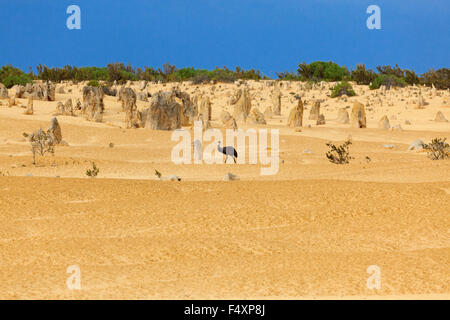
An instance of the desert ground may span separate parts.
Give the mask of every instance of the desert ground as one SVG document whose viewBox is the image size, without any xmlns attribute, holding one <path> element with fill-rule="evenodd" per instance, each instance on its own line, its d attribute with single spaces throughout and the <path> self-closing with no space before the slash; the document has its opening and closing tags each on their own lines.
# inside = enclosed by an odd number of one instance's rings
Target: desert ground
<svg viewBox="0 0 450 320">
<path fill-rule="evenodd" d="M 142 91 L 138 83 L 128 83 L 134 90 L 154 94 L 176 86 L 191 95 L 201 93 L 211 98 L 211 127 L 224 130 L 219 117 L 224 109 L 232 113 L 229 98 L 239 87 L 248 86 L 252 105 L 262 112 L 272 106 L 273 87 L 278 86 L 281 93 L 281 115 L 266 117 L 267 124 L 237 123 L 240 129 L 279 128 L 280 161 L 278 174 L 260 175 L 261 164 L 173 164 L 170 151 L 178 143 L 171 140 L 172 131 L 125 128 L 123 111 L 116 96 L 104 96 L 105 109 L 101 123 L 88 121 L 82 116 L 57 116 L 66 145 L 56 146 L 54 155 L 38 156 L 34 165 L 29 141 L 22 135 L 40 128 L 47 129 L 59 102 L 82 99 L 83 84 L 64 83 L 57 86 L 56 101 L 33 101 L 33 115 L 24 114 L 28 99 L 17 99 L 14 106 L 8 107 L 7 100 L 0 100 L 0 257 L 0 299 L 7 299 L 393 299 L 450 299 L 450 159 L 432 161 L 425 152 L 407 149 L 414 140 L 420 139 L 427 143 L 437 137 L 450 139 L 450 122 L 434 121 L 438 111 L 450 120 L 450 92 L 422 87 L 411 87 L 386 90 L 369 90 L 367 86 L 353 85 L 357 96 L 329 98 L 331 84 L 311 86 L 295 82 L 248 81 L 244 84 L 148 84 Z M 349 113 L 355 100 L 365 105 L 367 128 L 355 128 L 337 121 L 338 110 L 346 107 Z M 353 158 L 349 164 L 337 165 L 326 160 L 327 142 L 341 143 L 351 138 L 350 154 Z M 301 96 L 305 107 L 302 128 L 287 127 L 289 111 L 297 105 L 296 94 Z M 66 283 L 68 266 L 77 265 L 81 271 L 81 290 L 68 290 Z M 381 289 L 369 289 L 367 267 L 377 265 L 381 271 Z M 313 103 L 319 99 L 326 122 L 323 126 L 308 118 Z M 155 175 L 155 169 L 165 176 L 177 175 L 182 181 L 160 181 Z M 391 129 L 379 129 L 378 122 L 385 115 L 389 118 Z M 96 178 L 86 177 L 93 161 L 100 170 Z M 236 181 L 222 181 L 229 171 L 240 178 Z M 136 101 L 140 111 L 150 105 L 148 101 Z M 427 104 L 417 109 L 419 95 Z"/>
</svg>

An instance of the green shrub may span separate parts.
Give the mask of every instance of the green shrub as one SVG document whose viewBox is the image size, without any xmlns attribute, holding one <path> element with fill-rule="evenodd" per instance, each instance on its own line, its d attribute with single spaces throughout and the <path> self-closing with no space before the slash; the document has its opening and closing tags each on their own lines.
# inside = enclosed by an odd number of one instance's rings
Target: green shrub
<svg viewBox="0 0 450 320">
<path fill-rule="evenodd" d="M 10 88 L 14 86 L 15 85 L 25 85 L 28 83 L 32 83 L 32 81 L 28 75 L 22 74 L 23 75 L 19 75 L 9 76 L 3 79 L 2 83 L 8 88 Z"/>
<path fill-rule="evenodd" d="M 409 85 L 418 84 L 420 83 L 420 79 L 419 78 L 415 72 L 416 71 L 410 70 L 404 70 L 405 74 L 404 79 L 405 77 L 405 82 Z"/>
<path fill-rule="evenodd" d="M 177 81 L 185 81 L 189 79 L 193 79 L 197 74 L 197 71 L 192 67 L 188 67 L 190 68 L 184 68 L 180 69 L 175 72 L 175 77 Z"/>
<path fill-rule="evenodd" d="M 301 76 L 293 72 L 283 71 L 285 72 L 277 72 L 275 73 L 277 76 L 279 80 L 292 81 L 297 81 L 301 79 Z"/>
<path fill-rule="evenodd" d="M 395 68 L 394 68 L 388 65 L 382 66 L 377 66 L 376 68 L 379 73 L 379 74 L 386 75 L 390 75 L 394 76 L 398 78 L 403 78 L 404 76 L 404 70 L 402 70 L 396 63 Z"/>
<path fill-rule="evenodd" d="M 96 87 L 100 87 L 100 84 L 98 80 L 90 80 L 87 84 L 87 86 Z"/>
<path fill-rule="evenodd" d="M 433 84 L 438 89 L 445 90 L 450 88 L 450 69 L 444 68 L 443 68 L 436 70 L 436 71 L 432 69 L 422 75 L 420 82 L 425 85 L 430 86 Z"/>
<path fill-rule="evenodd" d="M 210 77 L 214 80 L 221 82 L 233 82 L 239 78 L 239 74 L 237 74 L 230 70 L 225 67 L 221 68 L 217 68 L 209 72 Z M 253 75 L 252 74 L 251 71 L 250 73 L 245 76 L 249 77 Z M 256 72 L 259 74 L 259 71 Z M 246 72 L 245 70 L 244 73 Z"/>
<path fill-rule="evenodd" d="M 36 68 L 37 70 L 37 78 L 48 81 L 59 82 L 65 80 L 71 80 L 76 82 L 80 81 L 93 80 L 102 80 L 107 81 L 109 76 L 108 73 L 108 69 L 103 67 L 102 68 L 94 67 L 78 67 L 67 65 L 62 68 L 48 68 L 47 66 L 39 64 Z"/>
<path fill-rule="evenodd" d="M 353 89 L 350 83 L 346 81 L 342 81 L 344 82 L 337 83 L 331 90 L 331 97 L 333 98 L 341 96 L 345 94 L 345 95 L 350 96 L 355 96 L 356 94 Z"/>
<path fill-rule="evenodd" d="M 299 64 L 298 72 L 304 82 L 308 80 L 315 81 L 340 81 L 345 80 L 349 77 L 349 73 L 346 67 L 342 67 L 333 62 L 327 62 L 317 61 L 310 64 L 303 63 Z"/>
<path fill-rule="evenodd" d="M 368 85 L 375 80 L 375 79 L 377 75 L 373 70 L 366 70 L 366 68 L 364 64 L 360 65 L 357 65 L 356 69 L 351 71 L 351 80 L 356 82 L 357 84 L 362 85 Z"/>
<path fill-rule="evenodd" d="M 136 71 L 129 63 L 126 67 L 123 63 L 111 63 L 107 65 L 108 79 L 111 82 L 117 81 L 119 83 L 124 83 L 130 80 L 132 81 L 136 81 L 138 80 L 138 76 L 136 75 Z"/>
<path fill-rule="evenodd" d="M 24 84 L 29 83 L 33 82 L 31 76 L 26 74 L 21 70 L 10 65 L 4 65 L 0 70 L 0 82 L 2 82 L 7 88 L 11 88 L 13 86 L 17 84 L 22 85 L 26 85 Z"/>
<path fill-rule="evenodd" d="M 192 76 L 192 80 L 194 84 L 198 84 L 207 83 L 211 81 L 211 78 L 207 75 L 209 74 L 196 74 L 193 78 Z"/>
<path fill-rule="evenodd" d="M 394 75 L 379 74 L 375 79 L 369 87 L 371 90 L 378 89 L 383 85 L 385 85 L 388 90 L 392 87 L 403 87 L 407 86 L 407 84 L 404 78 L 400 78 Z"/>
</svg>

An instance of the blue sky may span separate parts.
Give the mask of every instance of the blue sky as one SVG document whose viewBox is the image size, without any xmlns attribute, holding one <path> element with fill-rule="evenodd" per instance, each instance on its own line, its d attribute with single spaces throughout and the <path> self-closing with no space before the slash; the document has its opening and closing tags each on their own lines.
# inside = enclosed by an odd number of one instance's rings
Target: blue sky
<svg viewBox="0 0 450 320">
<path fill-rule="evenodd" d="M 168 62 L 180 67 L 213 68 L 217 66 L 256 68 L 271 76 L 276 71 L 295 71 L 299 62 L 310 62 L 318 60 L 332 61 L 351 67 L 362 62 L 372 69 L 379 65 L 398 63 L 402 68 L 412 68 L 421 73 L 431 68 L 449 67 L 450 49 L 450 0 L 388 0 L 384 1 L 346 0 L 166 0 L 13 0 L 0 0 L 0 65 L 9 64 L 25 69 L 29 66 L 35 67 L 38 63 L 61 67 L 67 64 L 81 66 L 104 66 L 109 62 L 123 62 L 142 67 L 146 65 L 156 67 Z M 81 7 L 81 30 L 68 30 L 66 26 L 66 9 L 71 3 Z M 366 10 L 371 3 L 381 7 L 382 30 L 369 30 L 366 26 L 367 15 Z"/>
</svg>

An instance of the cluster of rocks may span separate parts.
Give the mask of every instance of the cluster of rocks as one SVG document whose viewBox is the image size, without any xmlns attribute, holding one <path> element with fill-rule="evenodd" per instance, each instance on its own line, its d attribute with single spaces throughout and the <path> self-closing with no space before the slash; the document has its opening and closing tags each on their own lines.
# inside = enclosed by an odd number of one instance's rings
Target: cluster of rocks
<svg viewBox="0 0 450 320">
<path fill-rule="evenodd" d="M 58 115 L 73 116 L 74 114 L 74 110 L 72 102 L 72 99 L 68 99 L 64 104 L 62 102 L 58 102 L 56 109 L 55 115 L 58 116 Z"/>
<path fill-rule="evenodd" d="M 13 89 L 15 89 L 15 98 L 26 98 L 31 97 L 35 100 L 50 101 L 55 101 L 56 89 L 55 85 L 49 82 L 43 83 L 35 83 L 33 84 L 29 83 L 25 86 L 19 85 L 14 86 Z"/>
<path fill-rule="evenodd" d="M 260 125 L 267 125 L 266 119 L 271 119 L 282 122 L 282 120 L 273 116 L 280 116 L 282 112 L 282 100 L 294 104 L 297 98 L 297 105 L 290 110 L 287 121 L 287 127 L 302 127 L 304 111 L 309 109 L 309 120 L 315 121 L 316 125 L 325 125 L 325 118 L 321 111 L 321 97 L 307 92 L 313 89 L 326 90 L 332 87 L 333 83 L 322 83 L 318 84 L 265 81 L 258 82 L 238 81 L 235 88 L 219 84 L 213 85 L 207 88 L 197 86 L 191 94 L 179 89 L 186 85 L 170 84 L 163 84 L 164 90 L 151 95 L 148 90 L 148 81 L 140 81 L 133 91 L 131 81 L 122 86 L 105 87 L 83 87 L 81 82 L 77 88 L 82 88 L 83 98 L 83 105 L 79 102 L 74 104 L 70 98 L 64 102 L 58 102 L 55 115 L 73 116 L 80 111 L 90 121 L 102 122 L 104 110 L 103 95 L 115 95 L 121 103 L 122 109 L 125 114 L 125 128 L 148 128 L 158 130 L 171 130 L 193 125 L 194 121 L 201 121 L 204 129 L 211 127 L 212 115 L 212 97 L 231 96 L 227 109 L 232 111 L 223 111 L 218 119 L 224 127 L 237 130 L 239 123 L 248 123 Z M 337 124 L 349 124 L 354 128 L 367 128 L 366 109 L 370 113 L 376 105 L 386 106 L 389 97 L 395 97 L 395 91 L 381 86 L 380 90 L 372 92 L 360 102 L 344 96 L 339 98 L 343 101 L 353 101 L 353 107 L 350 113 L 350 106 L 338 110 Z M 33 105 L 33 100 L 55 101 L 55 91 L 62 94 L 67 91 L 64 84 L 57 87 L 48 82 L 40 82 L 23 86 L 14 86 L 15 94 L 14 98 L 9 98 L 8 91 L 4 85 L 0 84 L 0 99 L 8 99 L 8 106 L 18 105 L 16 98 L 28 98 L 28 104 L 24 113 L 31 116 L 34 112 Z M 418 87 L 408 91 L 418 108 L 424 108 L 427 104 L 424 97 L 438 95 L 435 90 Z M 395 120 L 393 116 L 384 115 L 378 122 L 378 128 L 385 130 L 402 130 L 400 125 L 393 126 L 389 120 Z M 433 119 L 437 122 L 449 122 L 440 110 Z M 137 101 L 143 101 L 150 104 L 147 108 L 138 110 Z M 266 97 L 258 95 L 258 90 L 271 87 L 271 92 L 266 92 Z M 289 95 L 283 95 L 281 89 L 293 88 Z M 306 92 L 308 101 L 299 98 Z M 264 106 L 264 100 L 270 103 Z M 261 113 L 263 105 L 266 109 Z M 326 103 L 322 108 L 327 109 Z M 256 98 L 252 92 L 256 91 Z M 363 94 L 362 89 L 357 92 Z"/>
</svg>

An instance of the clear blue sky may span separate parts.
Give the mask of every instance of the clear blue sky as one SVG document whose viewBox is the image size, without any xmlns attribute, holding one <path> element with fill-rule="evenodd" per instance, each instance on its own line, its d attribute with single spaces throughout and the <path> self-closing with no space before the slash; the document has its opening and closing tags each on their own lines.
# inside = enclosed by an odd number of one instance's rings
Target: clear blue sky
<svg viewBox="0 0 450 320">
<path fill-rule="evenodd" d="M 387 0 L 383 1 L 347 0 L 119 0 L 0 0 L 0 65 L 9 64 L 25 69 L 40 63 L 50 67 L 67 65 L 88 66 L 104 66 L 109 62 L 123 62 L 142 67 L 146 65 L 156 67 L 168 62 L 180 67 L 212 68 L 226 66 L 232 68 L 236 66 L 259 69 L 270 76 L 275 71 L 295 71 L 299 62 L 310 62 L 318 60 L 332 61 L 351 67 L 360 62 L 371 68 L 380 65 L 397 63 L 404 68 L 412 68 L 421 73 L 431 68 L 449 67 L 450 49 L 450 0 Z M 81 7 L 81 30 L 68 30 L 66 26 L 66 9 L 71 3 Z M 380 6 L 382 30 L 368 30 L 366 26 L 367 7 L 372 4 Z"/>
</svg>

